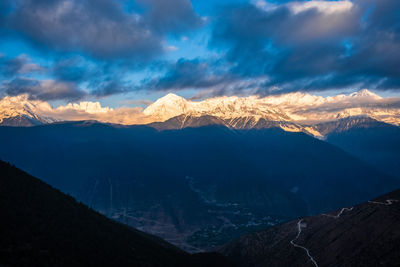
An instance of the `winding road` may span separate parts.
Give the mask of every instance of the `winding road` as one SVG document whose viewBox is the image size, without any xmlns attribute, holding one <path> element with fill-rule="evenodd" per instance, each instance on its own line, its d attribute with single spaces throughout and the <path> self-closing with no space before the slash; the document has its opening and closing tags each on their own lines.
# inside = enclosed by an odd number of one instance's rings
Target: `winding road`
<svg viewBox="0 0 400 267">
<path fill-rule="evenodd" d="M 354 207 L 349 207 L 351 208 L 342 208 L 340 212 L 336 215 L 325 214 L 321 214 L 321 215 L 337 219 L 338 218 L 342 215 L 344 211 L 349 211 L 353 210 Z"/>
<path fill-rule="evenodd" d="M 311 255 L 308 249 L 307 248 L 297 244 L 295 242 L 299 237 L 302 231 L 302 223 L 303 219 L 300 219 L 297 224 L 298 230 L 297 236 L 292 240 L 289 242 L 295 247 L 297 247 L 302 249 L 306 251 L 307 255 L 313 264 L 317 267 L 318 267 L 318 265 L 314 258 Z"/>
<path fill-rule="evenodd" d="M 367 202 L 374 204 L 386 205 L 387 206 L 394 204 L 394 202 L 398 202 L 398 200 L 394 199 L 387 199 L 386 202 L 369 201 Z"/>
<path fill-rule="evenodd" d="M 295 242 L 299 237 L 302 231 L 302 227 L 305 227 L 303 223 L 302 225 L 303 219 L 300 219 L 297 223 L 297 229 L 298 231 L 296 237 L 289 242 L 295 247 L 300 248 L 306 251 L 308 257 L 313 264 L 317 267 L 318 267 L 318 265 L 314 258 L 311 256 L 310 252 L 306 247 L 296 244 Z M 347 208 L 342 208 L 338 214 L 336 215 L 326 214 L 322 214 L 320 215 L 330 217 L 336 219 L 340 218 L 342 214 L 346 211 L 351 211 L 355 208 L 353 207 L 345 207 Z M 387 199 L 386 202 L 372 201 L 368 201 L 368 203 L 382 205 L 388 206 L 393 204 L 397 202 L 399 202 L 399 200 L 395 199 Z"/>
<path fill-rule="evenodd" d="M 307 255 L 313 264 L 317 267 L 318 267 L 318 265 L 314 258 L 311 256 L 310 252 L 306 247 L 296 244 L 295 242 L 299 237 L 302 231 L 302 223 L 303 219 L 300 219 L 297 224 L 298 232 L 296 237 L 292 240 L 289 242 L 295 247 L 297 247 L 302 249 L 306 251 Z M 353 210 L 354 207 L 349 207 L 351 208 L 342 208 L 338 214 L 337 215 L 323 214 L 322 215 L 336 219 L 340 217 L 343 213 L 345 211 L 349 211 Z"/>
</svg>

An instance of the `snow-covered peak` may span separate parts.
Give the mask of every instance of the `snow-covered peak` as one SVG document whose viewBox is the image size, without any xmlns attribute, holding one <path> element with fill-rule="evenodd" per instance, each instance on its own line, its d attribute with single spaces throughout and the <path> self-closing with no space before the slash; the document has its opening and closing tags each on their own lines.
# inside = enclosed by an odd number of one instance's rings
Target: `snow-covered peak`
<svg viewBox="0 0 400 267">
<path fill-rule="evenodd" d="M 373 108 L 373 106 L 380 105 L 385 99 L 365 89 L 348 95 L 342 94 L 334 96 L 325 97 L 299 92 L 262 97 L 256 96 L 241 97 L 235 96 L 225 96 L 209 98 L 202 101 L 192 101 L 173 94 L 169 94 L 159 99 L 144 110 L 144 114 L 154 121 L 164 121 L 170 118 L 181 115 L 196 116 L 209 115 L 224 119 L 231 119 L 247 117 L 251 117 L 258 121 L 261 117 L 265 120 L 272 121 L 309 122 L 313 122 L 333 120 L 350 116 L 365 114 L 371 116 L 378 114 L 381 118 L 385 113 L 385 116 L 392 118 L 396 110 Z"/>
<path fill-rule="evenodd" d="M 24 116 L 44 122 L 48 122 L 53 121 L 49 118 L 46 118 L 39 115 L 40 112 L 45 111 L 49 111 L 53 109 L 49 103 L 38 100 L 30 100 L 27 95 L 20 95 L 18 96 L 7 96 L 0 100 L 0 120 L 20 116 Z"/>
<path fill-rule="evenodd" d="M 302 105 L 317 105 L 322 103 L 326 100 L 321 96 L 312 95 L 307 93 L 295 92 L 296 93 L 291 93 L 278 95 L 268 96 L 264 98 L 263 99 L 264 102 L 273 105 L 295 106 Z"/>
<path fill-rule="evenodd" d="M 163 97 L 159 98 L 155 103 L 173 103 L 177 102 L 186 101 L 186 99 L 182 97 L 172 93 L 169 93 Z"/>
<path fill-rule="evenodd" d="M 351 97 L 356 98 L 366 98 L 377 99 L 381 99 L 383 98 L 376 94 L 375 94 L 370 91 L 366 89 L 363 89 L 359 91 L 354 93 L 350 94 Z"/>
<path fill-rule="evenodd" d="M 171 93 L 170 93 L 165 96 L 159 99 L 152 104 L 147 107 L 143 112 L 145 115 L 154 117 L 155 121 L 163 121 L 176 116 L 186 113 L 188 110 L 188 101 L 184 98 Z"/>
<path fill-rule="evenodd" d="M 326 97 L 298 92 L 279 95 L 273 95 L 264 97 L 256 96 L 241 97 L 237 96 L 222 96 L 209 98 L 201 101 L 193 101 L 174 94 L 168 94 L 151 104 L 143 111 L 138 107 L 122 107 L 113 109 L 108 107 L 104 107 L 98 102 L 88 102 L 72 103 L 54 108 L 47 102 L 29 99 L 27 95 L 13 96 L 7 96 L 0 100 L 0 124 L 3 119 L 19 116 L 23 116 L 44 122 L 51 122 L 57 120 L 96 120 L 104 122 L 127 124 L 142 124 L 165 121 L 171 118 L 181 115 L 188 117 L 200 117 L 206 115 L 216 117 L 225 122 L 250 121 L 255 125 L 262 119 L 268 121 L 311 125 L 312 124 L 327 121 L 332 121 L 341 118 L 364 115 L 389 123 L 400 125 L 400 110 L 398 106 L 400 98 L 383 98 L 365 89 L 354 93 Z"/>
<path fill-rule="evenodd" d="M 184 114 L 187 115 L 196 116 L 209 115 L 225 119 L 241 117 L 255 116 L 258 118 L 265 118 L 278 121 L 291 119 L 278 107 L 270 105 L 258 97 L 257 96 L 241 97 L 234 96 L 226 97 L 228 96 L 210 98 L 202 101 L 193 101 L 182 98 L 173 94 L 169 94 L 159 99 L 144 110 L 144 115 L 151 116 L 156 121 L 164 121 L 170 118 Z"/>
</svg>

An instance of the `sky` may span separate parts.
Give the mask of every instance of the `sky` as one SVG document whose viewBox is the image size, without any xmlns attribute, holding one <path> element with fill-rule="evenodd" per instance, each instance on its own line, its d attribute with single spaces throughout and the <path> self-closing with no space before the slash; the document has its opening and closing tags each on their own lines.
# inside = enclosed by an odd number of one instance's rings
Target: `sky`
<svg viewBox="0 0 400 267">
<path fill-rule="evenodd" d="M 225 95 L 270 95 L 301 91 L 325 95 L 356 91 L 365 88 L 384 96 L 400 96 L 400 2 L 395 0 L 290 1 L 242 0 L 14 0 L 0 0 L 0 97 L 27 94 L 30 99 L 47 101 L 56 106 L 71 102 L 88 101 L 98 101 L 104 106 L 145 106 L 165 94 L 172 92 L 191 99 L 203 99 L 209 97 Z"/>
</svg>

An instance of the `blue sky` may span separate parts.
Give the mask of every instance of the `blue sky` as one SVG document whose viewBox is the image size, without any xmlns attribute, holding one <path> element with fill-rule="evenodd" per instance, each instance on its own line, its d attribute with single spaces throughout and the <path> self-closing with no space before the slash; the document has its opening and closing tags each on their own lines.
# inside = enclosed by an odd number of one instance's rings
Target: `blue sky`
<svg viewBox="0 0 400 267">
<path fill-rule="evenodd" d="M 55 105 L 85 100 L 96 101 L 111 107 L 136 104 L 143 100 L 153 100 L 170 92 L 194 99 L 220 95 L 276 94 L 299 91 L 328 95 L 367 88 L 383 96 L 398 96 L 400 91 L 400 3 L 396 0 L 289 1 L 201 0 L 84 0 L 4 0 L 0 4 L 0 96 L 26 94 L 32 98 L 51 102 Z"/>
</svg>

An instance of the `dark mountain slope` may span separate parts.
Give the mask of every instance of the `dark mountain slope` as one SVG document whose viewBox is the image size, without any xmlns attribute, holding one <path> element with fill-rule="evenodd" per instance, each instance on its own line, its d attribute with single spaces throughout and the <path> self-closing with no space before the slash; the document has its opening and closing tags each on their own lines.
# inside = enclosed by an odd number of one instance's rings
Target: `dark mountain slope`
<svg viewBox="0 0 400 267">
<path fill-rule="evenodd" d="M 1 119 L 3 120 L 0 122 L 0 126 L 6 126 L 23 127 L 27 127 L 41 125 L 44 123 L 39 120 L 25 115 L 18 115 L 18 116 Z"/>
<path fill-rule="evenodd" d="M 280 126 L 287 127 L 296 127 L 300 128 L 300 125 L 291 122 L 283 121 L 275 121 L 267 120 L 263 118 L 257 119 L 251 116 L 240 117 L 229 119 L 225 119 L 209 115 L 196 116 L 186 115 L 180 115 L 169 119 L 163 122 L 154 122 L 147 125 L 158 130 L 166 130 L 181 129 L 189 127 L 194 128 L 206 126 L 219 125 L 225 126 L 229 128 L 238 129 L 256 129 L 279 128 Z"/>
<path fill-rule="evenodd" d="M 224 247 L 220 251 L 240 266 L 320 266 L 400 266 L 400 189 L 363 204 L 338 210 L 327 214 L 304 218 L 286 223 L 255 234 L 248 235 Z"/>
<path fill-rule="evenodd" d="M 25 128 L 0 127 L 0 156 L 67 193 L 106 215 L 136 228 L 158 235 L 183 248 L 194 251 L 198 248 L 210 249 L 244 233 L 265 228 L 285 220 L 311 214 L 315 214 L 362 201 L 397 188 L 397 184 L 390 178 L 336 147 L 302 133 L 291 133 L 276 129 L 232 130 L 222 126 L 213 126 L 162 131 L 143 126 L 119 127 L 90 122 L 76 122 Z"/>
<path fill-rule="evenodd" d="M 366 120 L 366 118 L 362 124 L 353 125 L 352 127 L 343 127 L 327 135 L 326 141 L 339 147 L 351 154 L 352 154 L 384 172 L 390 175 L 400 178 L 400 127 L 395 126 L 381 122 L 376 121 L 372 119 Z"/>
<path fill-rule="evenodd" d="M 387 174 L 400 178 L 400 127 L 381 122 L 366 116 L 353 116 L 332 121 L 325 122 L 309 126 L 326 137 L 326 141 L 337 146 L 370 164 Z M 207 115 L 201 116 L 193 116 L 181 115 L 162 122 L 150 123 L 149 126 L 159 130 L 163 130 L 180 129 L 188 127 L 196 128 L 204 126 L 221 125 L 237 129 L 259 129 L 283 127 L 289 127 L 301 129 L 306 126 L 289 122 L 269 121 L 262 119 L 257 121 L 252 117 L 244 117 L 227 120 Z"/>
<path fill-rule="evenodd" d="M 226 125 L 225 121 L 224 120 L 217 117 L 212 116 L 208 115 L 200 116 L 200 117 L 184 115 L 181 115 L 174 117 L 167 120 L 163 122 L 154 122 L 147 125 L 158 130 L 165 130 L 180 129 L 188 127 L 194 127 L 192 128 L 198 127 L 214 125 Z"/>
<path fill-rule="evenodd" d="M 313 128 L 325 136 L 329 134 L 339 133 L 347 131 L 351 129 L 361 129 L 376 128 L 385 127 L 390 125 L 383 122 L 378 121 L 370 117 L 364 116 L 352 116 L 332 121 L 320 123 L 313 126 Z"/>
<path fill-rule="evenodd" d="M 35 178 L 0 160 L 0 208 L 1 212 L 0 229 L 0 265 L 11 266 L 211 266 L 225 265 L 224 259 L 216 254 L 207 254 L 192 256 L 176 248 L 162 240 L 113 221 L 77 202 L 71 197 L 64 194 Z"/>
</svg>

